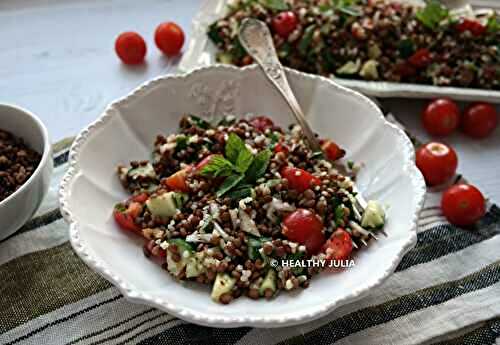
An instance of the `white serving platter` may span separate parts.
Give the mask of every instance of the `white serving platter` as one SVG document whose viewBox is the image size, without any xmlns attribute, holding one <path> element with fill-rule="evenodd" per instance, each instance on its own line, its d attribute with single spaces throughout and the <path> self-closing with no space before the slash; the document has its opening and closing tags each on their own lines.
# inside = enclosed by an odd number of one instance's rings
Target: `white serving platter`
<svg viewBox="0 0 500 345">
<path fill-rule="evenodd" d="M 500 91 L 453 87 L 445 87 L 415 84 L 378 81 L 366 81 L 335 78 L 337 83 L 360 92 L 369 96 L 385 98 L 393 97 L 414 98 L 427 98 L 448 97 L 456 100 L 467 101 L 482 101 L 496 103 L 500 103 Z M 204 0 L 201 5 L 200 9 L 193 21 L 193 25 L 189 45 L 179 64 L 179 70 L 186 72 L 194 68 L 214 64 L 216 63 L 215 56 L 216 48 L 208 38 L 206 34 L 207 29 L 210 24 L 219 18 L 223 17 L 226 12 L 226 6 L 229 0 Z M 474 0 L 469 3 L 475 8 L 492 8 L 496 10 L 500 10 L 500 1 L 490 0 Z M 419 0 L 404 0 L 414 2 Z"/>
</svg>

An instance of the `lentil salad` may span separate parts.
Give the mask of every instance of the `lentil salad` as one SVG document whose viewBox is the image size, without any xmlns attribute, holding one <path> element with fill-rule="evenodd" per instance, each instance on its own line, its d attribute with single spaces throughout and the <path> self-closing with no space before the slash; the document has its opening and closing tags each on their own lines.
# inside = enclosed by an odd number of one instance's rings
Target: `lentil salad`
<svg viewBox="0 0 500 345">
<path fill-rule="evenodd" d="M 132 195 L 129 199 L 116 205 L 113 213 L 115 221 L 124 230 L 138 234 L 145 238 L 144 253 L 180 281 L 188 280 L 212 286 L 211 296 L 214 301 L 226 304 L 244 294 L 253 299 L 271 298 L 281 291 L 308 287 L 312 277 L 325 268 L 318 267 L 278 267 L 272 264 L 272 260 L 348 260 L 354 251 L 370 240 L 370 233 L 382 230 L 385 223 L 385 212 L 376 201 L 370 201 L 361 219 L 353 212 L 353 180 L 358 167 L 349 162 L 346 175 L 342 175 L 331 161 L 339 160 L 347 153 L 331 140 L 321 140 L 323 154 L 313 153 L 304 142 L 300 128 L 292 125 L 287 132 L 264 115 L 242 120 L 228 115 L 215 125 L 193 115 L 187 115 L 181 118 L 179 133 L 167 135 L 158 135 L 154 143 L 153 157 L 151 161 L 132 162 L 127 166 L 118 166 L 118 175 L 122 184 Z"/>
<path fill-rule="evenodd" d="M 500 17 L 494 10 L 479 15 L 454 13 L 435 0 L 428 0 L 424 7 L 402 1 L 368 0 L 238 0 L 229 2 L 227 15 L 210 25 L 207 32 L 208 36 L 218 49 L 217 58 L 219 62 L 242 66 L 252 63 L 252 58 L 245 52 L 238 39 L 238 28 L 243 18 L 252 17 L 265 21 L 270 27 L 278 54 L 283 65 L 309 73 L 353 79 L 384 81 L 500 90 Z"/>
</svg>

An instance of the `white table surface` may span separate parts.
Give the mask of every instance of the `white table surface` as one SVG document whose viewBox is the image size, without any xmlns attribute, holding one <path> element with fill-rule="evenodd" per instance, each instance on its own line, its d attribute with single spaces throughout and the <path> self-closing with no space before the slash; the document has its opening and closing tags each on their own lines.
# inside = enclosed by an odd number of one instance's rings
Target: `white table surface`
<svg viewBox="0 0 500 345">
<path fill-rule="evenodd" d="M 175 66 L 176 61 L 163 58 L 154 45 L 153 33 L 157 24 L 163 21 L 173 20 L 183 27 L 189 39 L 190 23 L 200 4 L 200 0 L 2 0 L 0 4 L 0 41 L 2 45 L 0 52 L 0 102 L 16 104 L 34 112 L 43 120 L 49 129 L 53 141 L 75 134 L 84 126 L 96 118 L 110 101 L 122 96 L 147 79 L 166 73 Z M 495 201 L 500 201 L 500 129 L 492 137 L 481 141 L 469 139 L 458 133 L 444 140 L 455 147 L 459 155 L 459 171 Z M 115 38 L 121 31 L 134 30 L 140 32 L 148 43 L 147 65 L 135 68 L 126 67 L 119 63 L 113 49 Z M 420 114 L 424 101 L 390 100 L 384 103 L 407 128 L 423 140 L 429 139 L 420 124 Z"/>
</svg>

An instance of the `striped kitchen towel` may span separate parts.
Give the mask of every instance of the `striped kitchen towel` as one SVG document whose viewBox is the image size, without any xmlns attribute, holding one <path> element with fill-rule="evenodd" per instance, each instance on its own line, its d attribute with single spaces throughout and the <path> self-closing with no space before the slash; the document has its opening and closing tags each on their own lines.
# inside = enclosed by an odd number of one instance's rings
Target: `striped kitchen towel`
<svg viewBox="0 0 500 345">
<path fill-rule="evenodd" d="M 222 329 L 203 327 L 191 324 L 149 307 L 130 303 L 109 283 L 91 270 L 74 254 L 68 241 L 68 228 L 58 209 L 57 192 L 60 180 L 67 166 L 68 146 L 67 141 L 55 148 L 54 162 L 56 166 L 49 194 L 35 217 L 14 235 L 0 242 L 0 344 L 168 344 L 336 344 L 397 345 L 424 344 L 500 344 L 500 209 L 493 205 L 475 230 L 464 230 L 448 224 L 440 212 L 439 204 L 440 194 L 429 192 L 419 221 L 417 246 L 404 257 L 393 275 L 367 297 L 351 304 L 340 307 L 324 318 L 303 325 L 279 329 L 256 329 L 250 328 Z"/>
</svg>

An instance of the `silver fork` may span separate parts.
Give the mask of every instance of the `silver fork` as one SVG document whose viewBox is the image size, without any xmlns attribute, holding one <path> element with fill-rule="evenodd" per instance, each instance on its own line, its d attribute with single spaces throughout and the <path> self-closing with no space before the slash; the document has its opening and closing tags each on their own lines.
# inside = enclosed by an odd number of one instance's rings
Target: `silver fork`
<svg viewBox="0 0 500 345">
<path fill-rule="evenodd" d="M 310 148 L 313 152 L 322 152 L 320 144 L 308 123 L 300 106 L 289 84 L 283 67 L 278 58 L 271 34 L 267 25 L 258 19 L 248 18 L 242 21 L 239 31 L 239 39 L 242 45 L 250 55 L 262 69 L 267 77 L 280 93 L 289 106 L 294 116 L 296 121 L 301 127 L 307 143 Z M 353 190 L 355 194 L 353 205 L 353 210 L 357 221 L 360 222 L 363 214 L 367 205 L 366 201 L 354 184 Z M 372 232 L 362 228 L 358 223 L 354 223 L 363 231 L 370 236 L 377 240 L 377 238 Z M 366 245 L 365 241 L 361 238 L 361 242 Z"/>
</svg>

